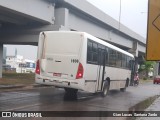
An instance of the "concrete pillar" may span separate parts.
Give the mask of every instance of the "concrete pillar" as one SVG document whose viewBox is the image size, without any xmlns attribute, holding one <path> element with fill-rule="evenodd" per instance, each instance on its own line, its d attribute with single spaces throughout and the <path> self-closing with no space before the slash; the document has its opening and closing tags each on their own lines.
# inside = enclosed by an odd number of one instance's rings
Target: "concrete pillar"
<svg viewBox="0 0 160 120">
<path fill-rule="evenodd" d="M 129 50 L 127 51 L 134 55 L 135 59 L 136 60 L 132 63 L 133 65 L 133 67 L 131 75 L 130 86 L 133 86 L 134 78 L 135 73 L 138 71 L 138 42 L 134 41 L 132 45 L 132 48 Z"/>
<path fill-rule="evenodd" d="M 0 44 L 0 78 L 2 78 L 2 69 L 3 61 L 2 63 L 3 59 L 3 44 Z"/>
<path fill-rule="evenodd" d="M 69 13 L 69 10 L 65 8 L 59 8 L 55 9 L 55 25 L 63 26 L 67 28 L 68 28 L 68 19 L 69 15 L 68 17 Z"/>
<path fill-rule="evenodd" d="M 134 41 L 136 42 L 133 42 L 132 48 L 129 50 L 127 51 L 129 52 L 135 56 L 136 57 L 138 57 L 138 42 Z"/>
</svg>

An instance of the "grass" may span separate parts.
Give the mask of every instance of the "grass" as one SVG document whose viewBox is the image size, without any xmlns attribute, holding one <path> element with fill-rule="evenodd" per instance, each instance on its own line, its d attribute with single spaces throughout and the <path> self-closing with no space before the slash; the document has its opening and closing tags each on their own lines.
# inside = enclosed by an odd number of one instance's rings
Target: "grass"
<svg viewBox="0 0 160 120">
<path fill-rule="evenodd" d="M 4 73 L 2 74 L 3 78 L 0 78 L 0 85 L 14 85 L 21 84 L 28 85 L 36 83 L 35 82 L 35 74 L 33 73 Z"/>
<path fill-rule="evenodd" d="M 141 84 L 149 82 L 153 82 L 153 80 L 151 79 L 143 80 L 145 79 L 140 79 L 140 82 Z"/>
</svg>

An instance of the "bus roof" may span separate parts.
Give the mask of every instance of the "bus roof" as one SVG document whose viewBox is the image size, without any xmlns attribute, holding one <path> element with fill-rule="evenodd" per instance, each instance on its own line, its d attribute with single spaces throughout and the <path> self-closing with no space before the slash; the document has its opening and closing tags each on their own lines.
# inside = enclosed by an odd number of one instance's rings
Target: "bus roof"
<svg viewBox="0 0 160 120">
<path fill-rule="evenodd" d="M 132 54 L 121 49 L 113 45 L 98 38 L 94 37 L 94 36 L 89 34 L 85 32 L 73 31 L 42 31 L 45 33 L 69 33 L 78 34 L 82 34 L 88 38 L 89 38 L 94 41 L 106 46 L 120 52 L 129 56 L 133 58 L 134 58 L 134 54 L 133 56 Z"/>
</svg>

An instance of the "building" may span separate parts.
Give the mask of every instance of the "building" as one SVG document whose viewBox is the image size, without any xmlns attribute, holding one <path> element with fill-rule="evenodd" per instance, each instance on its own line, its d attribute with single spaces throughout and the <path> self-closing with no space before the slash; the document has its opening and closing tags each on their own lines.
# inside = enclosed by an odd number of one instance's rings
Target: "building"
<svg viewBox="0 0 160 120">
<path fill-rule="evenodd" d="M 25 73 L 34 73 L 35 71 L 35 66 L 36 68 L 35 63 L 33 60 L 24 59 L 25 65 L 26 65 L 25 68 Z"/>
<path fill-rule="evenodd" d="M 6 56 L 6 65 L 9 65 L 11 69 L 15 69 L 16 73 L 34 73 L 35 69 L 35 61 L 22 58 L 24 57 L 20 55 L 15 55 L 13 56 Z"/>
</svg>

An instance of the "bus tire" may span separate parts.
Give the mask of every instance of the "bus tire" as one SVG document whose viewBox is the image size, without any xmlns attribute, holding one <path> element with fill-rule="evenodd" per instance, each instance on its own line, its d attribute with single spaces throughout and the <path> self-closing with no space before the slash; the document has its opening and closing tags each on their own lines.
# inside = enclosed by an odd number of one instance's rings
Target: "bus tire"
<svg viewBox="0 0 160 120">
<path fill-rule="evenodd" d="M 66 93 L 77 94 L 78 90 L 79 89 L 68 88 L 64 88 Z"/>
<path fill-rule="evenodd" d="M 127 78 L 125 85 L 125 87 L 124 88 L 120 88 L 120 91 L 125 92 L 127 87 L 128 87 L 129 83 L 129 79 Z"/>
<path fill-rule="evenodd" d="M 65 90 L 64 100 L 76 100 L 77 99 L 77 95 L 78 89 L 68 88 L 64 88 Z"/>
<path fill-rule="evenodd" d="M 108 81 L 105 81 L 102 92 L 102 97 L 108 96 L 107 95 L 109 91 L 109 86 Z"/>
<path fill-rule="evenodd" d="M 124 88 L 120 88 L 120 91 L 125 92 L 126 91 L 126 87 Z"/>
<path fill-rule="evenodd" d="M 129 78 L 127 78 L 125 86 L 126 87 L 130 86 L 129 85 Z"/>
</svg>

